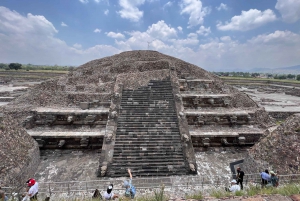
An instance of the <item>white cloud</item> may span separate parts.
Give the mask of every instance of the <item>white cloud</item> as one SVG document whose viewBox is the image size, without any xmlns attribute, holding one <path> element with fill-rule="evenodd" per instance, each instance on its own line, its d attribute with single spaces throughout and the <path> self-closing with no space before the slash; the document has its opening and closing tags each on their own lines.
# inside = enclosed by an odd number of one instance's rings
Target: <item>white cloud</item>
<svg viewBox="0 0 300 201">
<path fill-rule="evenodd" d="M 300 1 L 298 0 L 277 0 L 275 7 L 281 14 L 284 21 L 288 23 L 293 23 L 299 20 L 300 18 Z"/>
<path fill-rule="evenodd" d="M 189 33 L 186 38 L 178 38 L 172 28 L 161 21 L 149 26 L 147 30 L 141 31 L 132 31 L 128 33 L 129 37 L 116 39 L 114 45 L 105 45 L 99 44 L 92 47 L 86 48 L 81 47 L 79 43 L 70 46 L 64 41 L 56 37 L 57 31 L 53 24 L 43 16 L 28 14 L 24 16 L 19 14 L 4 7 L 0 7 L 0 62 L 8 63 L 12 62 L 42 64 L 79 65 L 91 60 L 108 56 L 127 50 L 134 50 L 147 49 L 150 41 L 150 49 L 158 51 L 184 60 L 210 70 L 228 70 L 228 67 L 244 69 L 256 67 L 276 68 L 277 67 L 299 65 L 300 45 L 300 34 L 295 32 L 278 30 L 272 33 L 258 35 L 244 42 L 239 41 L 234 39 L 229 36 L 225 36 L 218 38 L 209 38 L 204 41 L 198 41 L 196 33 Z M 161 34 L 161 37 L 156 37 L 155 34 Z M 158 33 L 160 29 L 162 33 Z"/>
<path fill-rule="evenodd" d="M 166 9 L 164 8 L 169 7 L 173 5 L 173 2 L 169 1 L 167 3 L 163 5 L 163 9 Z"/>
<path fill-rule="evenodd" d="M 81 49 L 82 47 L 82 45 L 77 43 L 76 43 L 72 46 L 77 49 Z"/>
<path fill-rule="evenodd" d="M 44 16 L 29 14 L 23 16 L 16 11 L 12 11 L 4 7 L 0 7 L 0 61 L 6 63 L 15 62 L 24 63 L 47 64 L 52 65 L 56 64 L 63 65 L 77 65 L 82 64 L 91 60 L 118 53 L 121 51 L 116 48 L 108 45 L 98 45 L 85 49 L 77 49 L 72 46 L 68 46 L 64 41 L 59 39 L 55 36 L 58 32 L 51 22 L 47 20 Z"/>
<path fill-rule="evenodd" d="M 104 11 L 104 14 L 107 15 L 109 14 L 109 10 L 108 9 Z"/>
<path fill-rule="evenodd" d="M 152 25 L 148 27 L 147 33 L 154 38 L 160 39 L 161 40 L 165 40 L 171 38 L 173 38 L 177 36 L 177 33 L 175 29 L 169 26 L 162 20 L 160 22 L 159 20 L 156 24 L 152 24 Z"/>
<path fill-rule="evenodd" d="M 87 0 L 78 0 L 82 3 L 86 4 L 90 1 Z"/>
<path fill-rule="evenodd" d="M 102 0 L 93 0 L 97 3 L 98 3 Z"/>
<path fill-rule="evenodd" d="M 202 2 L 199 0 L 182 0 L 181 4 L 180 2 L 181 12 L 179 13 L 183 14 L 187 14 L 191 17 L 189 17 L 189 23 L 188 21 L 189 26 L 187 27 L 192 27 L 201 24 L 203 24 L 204 18 L 206 15 L 210 13 L 210 9 L 207 7 L 202 7 Z"/>
<path fill-rule="evenodd" d="M 219 6 L 215 8 L 219 11 L 224 10 L 228 10 L 228 8 L 226 4 L 222 3 L 221 2 L 220 6 Z"/>
<path fill-rule="evenodd" d="M 182 31 L 182 27 L 180 26 L 178 26 L 177 29 L 181 32 Z"/>
<path fill-rule="evenodd" d="M 94 31 L 94 33 L 101 33 L 101 29 L 96 28 Z"/>
<path fill-rule="evenodd" d="M 232 30 L 242 31 L 246 31 L 254 29 L 268 23 L 276 20 L 276 16 L 272 10 L 268 9 L 262 12 L 262 11 L 255 9 L 251 9 L 248 11 L 242 11 L 241 15 L 232 17 L 230 22 L 227 22 L 224 24 L 220 22 L 216 25 L 219 30 L 225 31 Z"/>
<path fill-rule="evenodd" d="M 61 26 L 63 27 L 67 27 L 68 25 L 63 22 L 61 22 Z"/>
<path fill-rule="evenodd" d="M 195 33 L 198 33 L 199 35 L 208 36 L 211 32 L 210 27 L 206 28 L 204 26 L 200 26 L 199 30 Z"/>
<path fill-rule="evenodd" d="M 122 18 L 128 19 L 131 21 L 136 22 L 140 20 L 143 16 L 143 11 L 140 11 L 137 7 L 145 3 L 145 0 L 119 0 L 119 4 L 122 8 L 121 10 L 117 12 Z"/>
<path fill-rule="evenodd" d="M 118 39 L 125 38 L 125 36 L 123 34 L 119 33 L 111 32 L 106 33 L 107 36 L 113 38 Z"/>
</svg>

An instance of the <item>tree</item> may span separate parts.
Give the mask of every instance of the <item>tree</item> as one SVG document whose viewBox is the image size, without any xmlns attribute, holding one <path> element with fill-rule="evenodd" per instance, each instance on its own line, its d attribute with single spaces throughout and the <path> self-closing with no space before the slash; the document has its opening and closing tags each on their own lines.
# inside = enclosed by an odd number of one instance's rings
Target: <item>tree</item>
<svg viewBox="0 0 300 201">
<path fill-rule="evenodd" d="M 295 77 L 295 75 L 293 74 L 288 74 L 287 77 L 289 79 L 294 79 Z"/>
<path fill-rule="evenodd" d="M 300 80 L 300 74 L 299 75 L 298 74 L 296 78 L 299 82 Z"/>
<path fill-rule="evenodd" d="M 3 63 L 0 63 L 0 69 L 4 69 L 8 67 L 8 65 Z"/>
<path fill-rule="evenodd" d="M 10 69 L 14 69 L 17 70 L 22 68 L 22 64 L 16 63 L 10 63 L 9 66 Z"/>
</svg>

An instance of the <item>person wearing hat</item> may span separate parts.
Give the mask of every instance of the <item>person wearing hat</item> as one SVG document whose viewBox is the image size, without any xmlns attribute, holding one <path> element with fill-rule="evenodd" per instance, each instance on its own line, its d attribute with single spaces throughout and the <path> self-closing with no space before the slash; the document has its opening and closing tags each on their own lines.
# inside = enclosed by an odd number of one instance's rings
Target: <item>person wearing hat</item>
<svg viewBox="0 0 300 201">
<path fill-rule="evenodd" d="M 113 184 L 110 184 L 107 189 L 107 190 L 104 194 L 105 201 L 106 200 L 111 200 L 119 197 L 117 196 L 119 195 L 117 195 L 112 192 L 113 188 Z"/>
<path fill-rule="evenodd" d="M 240 191 L 241 189 L 239 185 L 238 185 L 236 180 L 234 178 L 231 182 L 231 187 L 229 188 L 226 187 L 225 190 L 228 191 L 235 193 L 236 191 Z"/>
<path fill-rule="evenodd" d="M 27 194 L 29 198 L 30 196 L 30 200 L 37 200 L 38 188 L 38 181 L 37 183 L 34 179 L 30 179 L 26 182 L 29 188 L 28 192 Z"/>
<path fill-rule="evenodd" d="M 271 176 L 269 182 L 266 186 L 269 187 L 277 187 L 279 185 L 278 182 L 279 181 L 278 177 L 277 177 L 275 172 L 274 171 L 270 171 Z"/>
</svg>

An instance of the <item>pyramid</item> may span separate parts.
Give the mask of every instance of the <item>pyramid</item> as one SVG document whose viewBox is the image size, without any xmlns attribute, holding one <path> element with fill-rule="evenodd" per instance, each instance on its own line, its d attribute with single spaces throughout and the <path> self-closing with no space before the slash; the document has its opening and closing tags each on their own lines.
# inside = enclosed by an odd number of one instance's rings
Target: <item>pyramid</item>
<svg viewBox="0 0 300 201">
<path fill-rule="evenodd" d="M 116 177 L 123 175 L 128 167 L 134 169 L 134 176 L 165 176 L 185 174 L 197 174 L 197 168 L 194 152 L 195 148 L 206 148 L 212 146 L 243 146 L 252 145 L 263 135 L 264 131 L 270 124 L 269 115 L 250 98 L 236 89 L 223 83 L 219 77 L 197 66 L 167 55 L 154 51 L 138 51 L 125 52 L 112 56 L 94 60 L 80 66 L 62 77 L 49 80 L 34 87 L 28 92 L 12 102 L 3 109 L 4 119 L 9 116 L 14 118 L 16 129 L 20 129 L 24 134 L 21 141 L 28 144 L 37 144 L 40 149 L 59 149 L 78 148 L 101 149 L 98 175 Z M 27 162 L 23 161 L 20 165 L 25 171 Z M 4 152 L 9 153 L 9 149 Z"/>
</svg>

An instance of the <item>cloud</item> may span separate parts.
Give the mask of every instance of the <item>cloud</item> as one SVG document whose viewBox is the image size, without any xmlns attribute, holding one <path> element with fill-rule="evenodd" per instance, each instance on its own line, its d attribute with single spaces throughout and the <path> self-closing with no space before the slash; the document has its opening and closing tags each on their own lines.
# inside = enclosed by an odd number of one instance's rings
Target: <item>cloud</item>
<svg viewBox="0 0 300 201">
<path fill-rule="evenodd" d="M 94 31 L 94 33 L 101 33 L 101 29 L 96 28 Z"/>
<path fill-rule="evenodd" d="M 118 53 L 120 52 L 120 50 L 110 45 L 96 45 L 92 47 L 84 49 L 77 49 L 80 45 L 68 46 L 65 41 L 59 39 L 55 36 L 58 32 L 51 22 L 47 20 L 44 16 L 30 14 L 30 13 L 24 16 L 15 11 L 12 11 L 4 7 L 0 7 L 0 61 L 6 63 L 16 62 L 23 63 L 48 64 L 51 65 L 57 64 L 62 65 L 77 65 L 82 64 L 91 60 Z"/>
<path fill-rule="evenodd" d="M 112 38 L 119 39 L 125 38 L 125 36 L 123 34 L 119 33 L 111 32 L 106 33 L 107 36 Z"/>
<path fill-rule="evenodd" d="M 277 0 L 275 7 L 281 14 L 284 21 L 288 23 L 293 23 L 299 20 L 300 18 L 300 1 L 298 0 Z"/>
<path fill-rule="evenodd" d="M 156 38 L 161 40 L 165 40 L 167 39 L 176 37 L 177 35 L 176 29 L 173 28 L 169 26 L 162 20 L 160 22 L 159 20 L 156 24 L 152 24 L 152 25 L 148 27 L 147 33 L 154 38 Z"/>
<path fill-rule="evenodd" d="M 204 26 L 200 26 L 199 30 L 196 32 L 196 33 L 200 35 L 207 36 L 211 33 L 210 27 L 206 28 Z"/>
<path fill-rule="evenodd" d="M 81 3 L 86 4 L 90 1 L 87 0 L 79 0 Z"/>
<path fill-rule="evenodd" d="M 107 15 L 109 14 L 109 10 L 108 9 L 104 11 L 104 14 Z"/>
<path fill-rule="evenodd" d="M 63 27 L 67 27 L 68 25 L 63 22 L 61 22 L 61 26 Z"/>
<path fill-rule="evenodd" d="M 182 0 L 180 4 L 181 10 L 180 14 L 187 14 L 191 17 L 189 17 L 189 23 L 188 21 L 189 26 L 188 26 L 189 28 L 200 24 L 203 24 L 204 18 L 206 15 L 210 13 L 210 9 L 207 7 L 202 7 L 202 2 L 199 0 Z"/>
<path fill-rule="evenodd" d="M 268 9 L 262 12 L 262 11 L 255 9 L 251 9 L 248 11 L 242 11 L 241 15 L 232 17 L 230 22 L 227 22 L 224 24 L 220 22 L 216 25 L 219 30 L 226 31 L 232 30 L 241 31 L 246 31 L 254 29 L 259 27 L 270 22 L 272 22 L 276 20 L 276 16 L 272 10 Z"/>
<path fill-rule="evenodd" d="M 173 2 L 169 1 L 167 3 L 163 5 L 163 9 L 166 9 L 164 8 L 169 7 L 173 5 Z"/>
<path fill-rule="evenodd" d="M 72 46 L 77 49 L 81 49 L 82 47 L 82 45 L 77 43 L 76 43 Z"/>
<path fill-rule="evenodd" d="M 150 49 L 179 58 L 207 69 L 211 71 L 223 70 L 229 70 L 228 67 L 241 70 L 256 67 L 276 68 L 277 67 L 299 65 L 300 45 L 300 34 L 295 32 L 279 30 L 270 33 L 258 35 L 245 41 L 239 41 L 234 39 L 229 36 L 223 36 L 219 38 L 207 38 L 204 40 L 197 40 L 197 33 L 189 33 L 186 38 L 179 38 L 174 31 L 175 29 L 163 21 L 159 21 L 151 25 L 146 30 L 128 32 L 128 37 L 121 38 L 117 38 L 114 45 L 107 45 L 99 44 L 86 48 L 81 47 L 79 43 L 70 46 L 64 41 L 56 37 L 58 32 L 51 22 L 47 20 L 44 16 L 29 14 L 24 16 L 14 11 L 8 9 L 4 7 L 0 7 L 0 61 L 4 63 L 18 62 L 22 63 L 72 65 L 77 65 L 82 64 L 91 60 L 119 53 L 128 50 L 135 50 L 148 49 L 148 42 L 150 42 Z M 160 37 L 156 37 L 158 33 Z"/>
<path fill-rule="evenodd" d="M 224 10 L 228 10 L 228 8 L 226 4 L 222 3 L 221 2 L 220 6 L 219 6 L 215 8 L 219 11 Z"/>
<path fill-rule="evenodd" d="M 122 8 L 121 10 L 117 12 L 121 17 L 121 18 L 128 19 L 131 21 L 136 22 L 138 22 L 143 16 L 143 11 L 140 11 L 137 7 L 145 3 L 145 0 L 119 0 L 119 4 Z"/>
<path fill-rule="evenodd" d="M 182 27 L 180 26 L 178 26 L 177 29 L 181 32 L 182 31 Z"/>
</svg>

